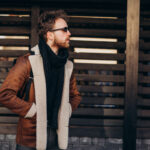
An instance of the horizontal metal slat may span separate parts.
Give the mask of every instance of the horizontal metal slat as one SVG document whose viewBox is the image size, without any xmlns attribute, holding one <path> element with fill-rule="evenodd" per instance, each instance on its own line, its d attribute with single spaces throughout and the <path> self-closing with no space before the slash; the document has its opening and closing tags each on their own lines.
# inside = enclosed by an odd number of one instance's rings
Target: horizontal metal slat
<svg viewBox="0 0 150 150">
<path fill-rule="evenodd" d="M 30 46 L 30 40 L 28 39 L 0 39 L 0 46 Z"/>
<path fill-rule="evenodd" d="M 125 77 L 120 75 L 99 75 L 85 74 L 75 74 L 76 79 L 79 81 L 94 81 L 109 82 L 124 82 L 125 81 Z"/>
<path fill-rule="evenodd" d="M 27 8 L 23 7 L 0 7 L 0 13 L 5 14 L 5 13 L 12 14 L 29 14 L 31 12 L 31 8 L 27 7 L 29 8 L 25 7 Z"/>
<path fill-rule="evenodd" d="M 139 86 L 138 89 L 138 93 L 141 94 L 150 94 L 150 87 L 145 87 Z"/>
<path fill-rule="evenodd" d="M 150 61 L 150 54 L 140 54 L 139 56 L 139 60 L 142 61 Z"/>
<path fill-rule="evenodd" d="M 140 31 L 140 39 L 145 38 L 150 38 L 150 31 L 148 30 L 146 31 Z M 144 26 L 149 26 L 150 24 L 150 23 L 145 23 Z"/>
<path fill-rule="evenodd" d="M 109 93 L 124 93 L 124 87 L 122 86 L 89 86 L 91 85 L 87 86 L 77 85 L 79 86 L 77 86 L 79 91 L 82 92 L 94 92 Z"/>
<path fill-rule="evenodd" d="M 79 16 L 75 16 L 77 17 L 69 17 L 69 23 L 82 24 L 82 23 L 87 24 L 91 24 L 92 23 L 93 24 L 102 25 L 106 24 L 104 25 L 110 25 L 113 26 L 111 25 L 119 26 L 117 25 L 121 26 L 125 26 L 126 25 L 126 21 L 125 18 L 114 19 L 110 19 L 96 18 L 89 18 L 85 17 L 87 18 L 82 17 L 82 18 Z"/>
<path fill-rule="evenodd" d="M 16 27 L 12 26 L 11 28 L 11 26 L 7 27 L 8 26 L 3 27 L 5 26 L 0 26 L 0 35 L 30 35 L 30 33 L 31 31 L 29 27 Z M 8 39 L 3 39 L 6 40 Z"/>
<path fill-rule="evenodd" d="M 0 79 L 5 79 L 7 75 L 7 72 L 0 72 Z"/>
<path fill-rule="evenodd" d="M 0 68 L 8 68 L 12 67 L 13 63 L 12 61 L 0 61 Z"/>
<path fill-rule="evenodd" d="M 147 76 L 139 75 L 138 82 L 141 83 L 150 83 L 150 76 Z"/>
<path fill-rule="evenodd" d="M 100 42 L 94 41 L 96 42 L 86 41 L 71 41 L 71 46 L 81 48 L 101 48 L 116 49 L 125 49 L 125 42 Z"/>
<path fill-rule="evenodd" d="M 99 104 L 106 105 L 123 105 L 124 103 L 124 99 L 122 98 L 118 98 L 104 97 L 88 97 L 82 96 L 82 99 L 81 104 L 90 104 L 101 105 Z"/>
<path fill-rule="evenodd" d="M 150 65 L 139 64 L 139 72 L 150 72 Z"/>
<path fill-rule="evenodd" d="M 110 127 L 118 126 L 122 126 L 123 124 L 123 120 L 117 119 L 96 119 L 82 118 L 71 118 L 70 122 L 70 126 L 89 126 L 87 127 L 96 126 L 94 127 L 99 126 L 99 127 L 101 126 L 105 126 L 103 127 L 108 126 L 112 126 Z"/>
<path fill-rule="evenodd" d="M 4 21 L 5 25 L 7 23 L 11 24 L 9 23 L 13 24 L 11 23 L 16 23 L 19 24 L 17 23 L 26 24 L 30 24 L 30 19 L 32 18 L 28 17 L 24 17 L 14 16 L 0 16 L 0 18 L 1 22 L 0 23 L 3 23 Z"/>
<path fill-rule="evenodd" d="M 92 29 L 80 28 L 70 28 L 70 33 L 71 31 L 72 36 L 87 37 L 96 37 L 103 38 L 101 37 L 106 38 L 113 38 L 124 37 L 126 36 L 126 32 L 123 30 L 119 30 L 115 29 L 117 30 L 103 29 L 94 29 L 90 28 Z"/>
<path fill-rule="evenodd" d="M 0 114 L 6 114 L 9 115 L 7 114 L 11 115 L 14 114 L 12 111 L 5 107 L 0 107 Z"/>
<path fill-rule="evenodd" d="M 93 9 L 91 7 L 89 12 L 89 9 L 81 9 L 73 8 L 71 9 L 66 9 L 64 10 L 68 13 L 67 14 L 71 15 L 75 16 L 73 15 L 78 16 L 76 15 L 81 16 L 113 16 L 111 17 L 116 16 L 114 17 L 118 16 L 122 16 L 126 14 L 126 11 L 117 9 L 111 9 L 113 10 L 109 9 L 105 9 L 101 8 L 102 9 L 95 9 L 97 8 Z"/>
<path fill-rule="evenodd" d="M 103 117 L 123 117 L 124 111 L 121 109 L 109 109 L 95 108 L 78 108 L 77 110 L 73 112 L 73 115 L 77 115 L 82 116 L 80 115 L 84 116 L 88 116 Z"/>
<path fill-rule="evenodd" d="M 138 109 L 137 112 L 138 110 L 137 114 L 138 112 L 138 117 L 147 118 L 147 117 L 150 118 L 150 110 L 146 109 L 145 110 L 143 109 Z"/>
<path fill-rule="evenodd" d="M 7 123 L 13 124 L 17 124 L 19 118 L 18 117 L 6 116 L 0 116 L 0 124 L 5 124 L 3 123 L 9 124 Z"/>
<path fill-rule="evenodd" d="M 141 139 L 146 138 L 144 139 L 149 139 L 150 137 L 150 128 L 149 127 L 147 128 L 137 128 L 137 138 Z"/>
<path fill-rule="evenodd" d="M 101 54 L 87 53 L 77 53 L 71 52 L 70 55 L 71 58 L 78 59 L 83 59 L 98 60 L 124 60 L 125 58 L 125 54 Z"/>
<path fill-rule="evenodd" d="M 142 119 L 137 119 L 137 128 L 149 128 L 150 126 L 150 120 Z"/>
<path fill-rule="evenodd" d="M 0 134 L 16 134 L 17 129 L 17 125 L 15 124 L 1 124 L 0 122 Z"/>
<path fill-rule="evenodd" d="M 150 46 L 150 42 L 146 42 L 140 41 L 139 44 L 139 48 L 143 50 L 149 50 Z"/>
<path fill-rule="evenodd" d="M 75 127 L 70 127 L 69 137 L 70 136 L 85 137 L 90 137 L 88 136 L 92 137 L 107 138 L 122 138 L 123 134 L 123 129 L 120 127 L 77 127 L 79 128 Z"/>
<path fill-rule="evenodd" d="M 146 99 L 138 97 L 137 104 L 139 106 L 146 106 L 146 107 L 150 106 L 150 99 Z"/>
<path fill-rule="evenodd" d="M 26 54 L 30 52 L 26 50 L 0 50 L 0 56 L 3 57 L 18 57 Z"/>
<path fill-rule="evenodd" d="M 100 70 L 115 71 L 124 71 L 125 69 L 125 65 L 123 64 L 115 64 L 111 65 L 99 64 L 88 64 L 84 63 L 86 64 L 80 63 L 74 63 L 75 69 L 80 70 Z"/>
</svg>

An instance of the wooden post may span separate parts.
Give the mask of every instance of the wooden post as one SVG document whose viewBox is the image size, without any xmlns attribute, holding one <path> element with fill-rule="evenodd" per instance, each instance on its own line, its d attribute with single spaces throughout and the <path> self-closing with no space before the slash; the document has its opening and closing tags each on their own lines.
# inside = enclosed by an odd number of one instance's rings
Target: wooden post
<svg viewBox="0 0 150 150">
<path fill-rule="evenodd" d="M 139 47 L 139 28 L 140 8 L 140 0 L 128 0 L 127 3 L 127 26 L 126 53 L 126 79 L 125 84 L 126 82 L 125 93 L 125 101 L 124 120 L 124 125 L 123 144 L 123 150 L 136 150 L 136 130 L 137 112 L 136 105 L 137 101 L 138 85 L 138 67 Z"/>
<path fill-rule="evenodd" d="M 31 16 L 31 47 L 35 46 L 38 42 L 38 38 L 39 40 L 38 35 L 38 31 L 37 33 L 38 29 L 38 19 L 40 10 L 38 6 L 34 6 L 32 7 Z"/>
</svg>

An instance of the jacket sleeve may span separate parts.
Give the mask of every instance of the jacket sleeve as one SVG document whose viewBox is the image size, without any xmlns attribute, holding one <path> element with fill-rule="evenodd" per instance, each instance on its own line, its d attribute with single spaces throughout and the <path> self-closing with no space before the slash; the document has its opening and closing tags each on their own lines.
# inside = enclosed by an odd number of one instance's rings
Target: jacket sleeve
<svg viewBox="0 0 150 150">
<path fill-rule="evenodd" d="M 80 94 L 77 88 L 76 79 L 73 73 L 72 74 L 70 81 L 70 103 L 72 107 L 72 111 L 74 111 L 78 106 L 80 104 L 81 98 Z"/>
<path fill-rule="evenodd" d="M 28 72 L 27 62 L 28 58 L 22 57 L 20 58 L 19 58 L 14 66 L 10 71 L 8 74 L 8 75 L 3 83 L 1 88 L 0 89 L 0 103 L 4 106 L 8 108 L 19 115 L 23 117 L 30 117 L 34 116 L 36 112 L 36 108 L 34 103 L 27 102 L 22 99 L 21 99 L 18 97 L 17 96 L 18 91 L 19 91 L 25 82 L 28 77 L 29 77 Z"/>
</svg>

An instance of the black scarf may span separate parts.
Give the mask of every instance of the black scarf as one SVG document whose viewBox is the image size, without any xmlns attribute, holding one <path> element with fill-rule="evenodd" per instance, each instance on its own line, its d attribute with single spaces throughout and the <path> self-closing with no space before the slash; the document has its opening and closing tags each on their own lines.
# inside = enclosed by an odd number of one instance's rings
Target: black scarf
<svg viewBox="0 0 150 150">
<path fill-rule="evenodd" d="M 41 55 L 43 59 L 44 69 L 46 81 L 47 105 L 47 115 L 48 125 L 52 128 L 58 129 L 58 111 L 61 103 L 62 93 L 64 81 L 64 68 L 68 57 L 68 53 L 67 49 L 59 49 L 58 54 L 57 56 L 46 43 L 44 40 L 40 39 L 39 42 L 39 47 Z"/>
</svg>

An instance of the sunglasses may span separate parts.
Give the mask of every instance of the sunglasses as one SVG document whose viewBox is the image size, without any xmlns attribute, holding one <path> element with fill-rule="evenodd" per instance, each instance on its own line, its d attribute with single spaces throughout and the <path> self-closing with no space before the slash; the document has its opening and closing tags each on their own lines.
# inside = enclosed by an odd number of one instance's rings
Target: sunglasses
<svg viewBox="0 0 150 150">
<path fill-rule="evenodd" d="M 61 30 L 65 32 L 69 31 L 69 27 L 62 27 L 64 28 L 60 28 L 51 30 L 51 32 L 53 32 Z"/>
</svg>

